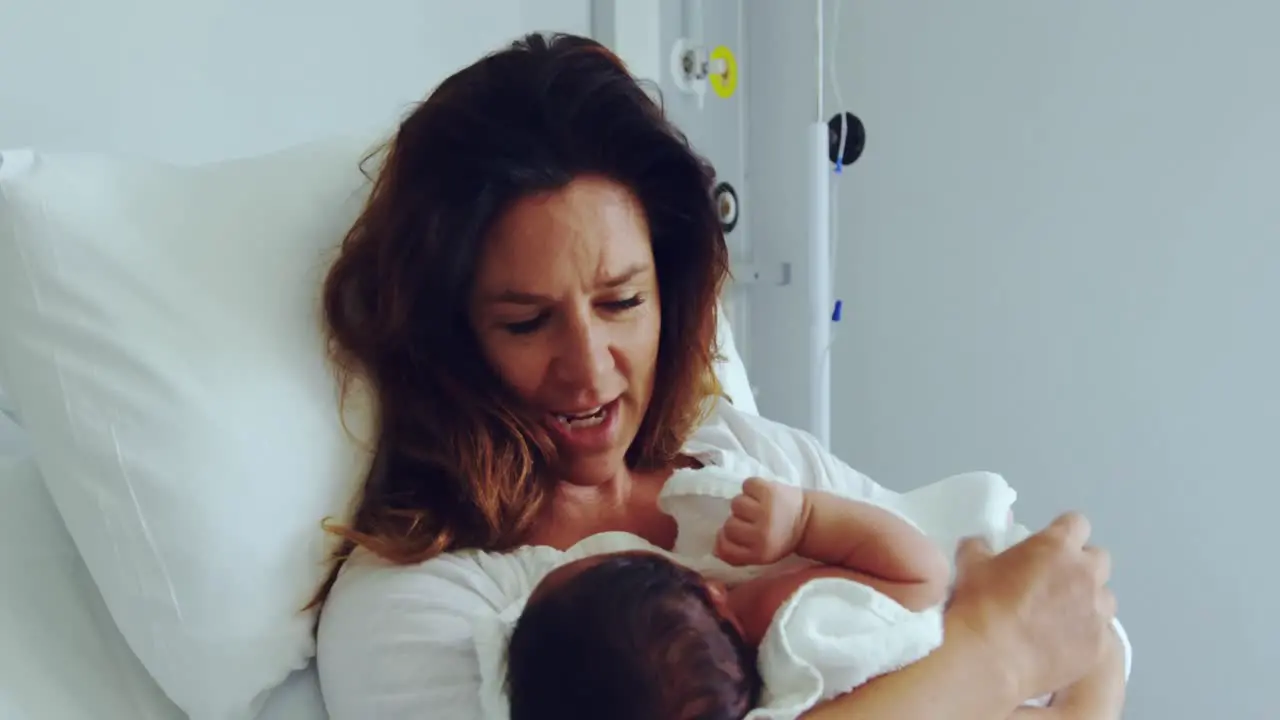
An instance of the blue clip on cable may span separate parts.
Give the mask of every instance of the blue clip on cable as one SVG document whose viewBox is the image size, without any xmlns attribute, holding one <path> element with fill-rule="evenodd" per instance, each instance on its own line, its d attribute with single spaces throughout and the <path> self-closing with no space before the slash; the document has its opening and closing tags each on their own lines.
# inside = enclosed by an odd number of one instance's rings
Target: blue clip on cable
<svg viewBox="0 0 1280 720">
<path fill-rule="evenodd" d="M 835 302 L 832 317 L 832 322 L 840 322 L 842 314 L 842 300 L 837 299 Z"/>
</svg>

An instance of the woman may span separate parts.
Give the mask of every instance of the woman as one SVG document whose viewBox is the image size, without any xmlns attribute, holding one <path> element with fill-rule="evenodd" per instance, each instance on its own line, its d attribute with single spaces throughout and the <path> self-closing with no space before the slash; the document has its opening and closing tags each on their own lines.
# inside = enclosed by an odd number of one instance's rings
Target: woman
<svg viewBox="0 0 1280 720">
<path fill-rule="evenodd" d="M 326 283 L 324 311 L 342 367 L 368 381 L 380 401 L 376 452 L 338 560 L 344 562 L 319 595 L 318 665 L 332 720 L 479 720 L 484 717 L 473 623 L 507 609 L 537 581 L 527 564 L 529 550 L 567 549 L 608 530 L 630 532 L 666 549 L 674 545 L 674 523 L 657 509 L 656 494 L 675 468 L 718 463 L 871 500 L 887 492 L 824 451 L 806 434 L 737 411 L 720 394 L 712 371 L 717 298 L 727 272 L 727 250 L 710 199 L 712 172 L 608 51 L 585 38 L 531 36 L 449 77 L 398 129 L 362 216 L 351 231 Z M 1070 685 L 1106 689 L 1118 715 L 1116 647 L 1106 628 L 1114 608 L 1105 553 L 1085 547 L 1089 525 L 1079 516 L 1067 516 L 1016 548 L 995 558 L 978 544 L 966 545 L 943 648 L 925 660 L 813 711 L 812 718 L 1007 718 L 1021 700 Z"/>
</svg>

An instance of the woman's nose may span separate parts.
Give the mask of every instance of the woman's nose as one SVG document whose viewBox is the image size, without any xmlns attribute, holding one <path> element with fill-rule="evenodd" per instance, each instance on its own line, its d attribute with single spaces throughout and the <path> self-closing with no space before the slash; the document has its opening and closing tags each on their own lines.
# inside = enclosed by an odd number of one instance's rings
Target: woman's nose
<svg viewBox="0 0 1280 720">
<path fill-rule="evenodd" d="M 559 343 L 560 347 L 557 359 L 557 375 L 562 382 L 580 392 L 592 394 L 592 398 L 585 402 L 594 402 L 601 399 L 593 396 L 602 390 L 602 381 L 612 367 L 613 361 L 609 346 L 607 328 L 602 327 L 591 318 L 574 318 L 567 326 Z"/>
</svg>

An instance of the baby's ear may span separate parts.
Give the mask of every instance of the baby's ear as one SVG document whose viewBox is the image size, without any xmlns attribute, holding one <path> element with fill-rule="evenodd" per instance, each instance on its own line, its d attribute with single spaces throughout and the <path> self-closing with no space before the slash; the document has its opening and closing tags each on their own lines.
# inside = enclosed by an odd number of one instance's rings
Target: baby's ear
<svg viewBox="0 0 1280 720">
<path fill-rule="evenodd" d="M 726 585 L 718 580 L 708 579 L 704 579 L 705 585 L 712 601 L 721 610 L 728 607 L 729 593 Z"/>
</svg>

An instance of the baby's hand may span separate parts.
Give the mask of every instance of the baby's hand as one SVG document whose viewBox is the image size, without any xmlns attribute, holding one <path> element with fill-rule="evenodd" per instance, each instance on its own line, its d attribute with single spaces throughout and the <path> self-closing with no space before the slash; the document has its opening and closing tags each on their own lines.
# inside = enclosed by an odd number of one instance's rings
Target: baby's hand
<svg viewBox="0 0 1280 720">
<path fill-rule="evenodd" d="M 740 566 L 772 564 L 793 553 L 804 531 L 803 524 L 806 516 L 804 491 L 799 487 L 767 481 L 759 478 L 749 478 L 744 483 L 742 491 L 732 502 L 731 515 L 718 533 L 715 554 L 729 564 Z"/>
</svg>

